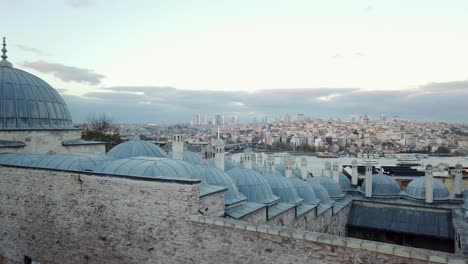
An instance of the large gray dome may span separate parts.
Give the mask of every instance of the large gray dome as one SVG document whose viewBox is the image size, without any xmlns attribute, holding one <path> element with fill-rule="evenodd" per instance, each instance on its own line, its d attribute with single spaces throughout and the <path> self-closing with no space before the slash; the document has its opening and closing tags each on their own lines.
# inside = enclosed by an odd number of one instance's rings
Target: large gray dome
<svg viewBox="0 0 468 264">
<path fill-rule="evenodd" d="M 340 186 L 335 180 L 330 177 L 324 176 L 319 176 L 317 177 L 313 177 L 306 180 L 312 183 L 321 185 L 328 193 L 330 197 L 335 198 L 340 198 L 344 196 L 344 194 Z"/>
<path fill-rule="evenodd" d="M 47 130 L 64 129 L 72 129 L 72 123 L 71 116 L 65 103 L 59 93 L 43 80 L 27 72 L 1 64 L 0 67 L 0 130 L 22 130 L 43 129 Z"/>
</svg>

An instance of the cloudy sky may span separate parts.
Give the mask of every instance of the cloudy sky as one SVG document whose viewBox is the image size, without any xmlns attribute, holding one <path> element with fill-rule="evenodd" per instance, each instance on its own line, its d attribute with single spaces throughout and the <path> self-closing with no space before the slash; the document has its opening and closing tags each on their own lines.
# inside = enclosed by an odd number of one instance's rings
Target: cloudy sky
<svg viewBox="0 0 468 264">
<path fill-rule="evenodd" d="M 468 15 L 468 0 L 441 1 L 437 0 L 348 1 L 340 0 L 315 1 L 311 0 L 170 0 L 45 0 L 41 1 L 19 0 L 0 0 L 2 4 L 2 22 L 1 33 L 7 37 L 9 61 L 16 67 L 30 72 L 47 81 L 61 93 L 69 106 L 75 121 L 79 121 L 91 113 L 105 112 L 124 122 L 187 121 L 196 113 L 237 115 L 245 122 L 255 116 L 303 113 L 308 116 L 325 118 L 334 117 L 345 119 L 366 114 L 376 118 L 382 113 L 388 116 L 398 115 L 403 119 L 468 122 Z"/>
</svg>

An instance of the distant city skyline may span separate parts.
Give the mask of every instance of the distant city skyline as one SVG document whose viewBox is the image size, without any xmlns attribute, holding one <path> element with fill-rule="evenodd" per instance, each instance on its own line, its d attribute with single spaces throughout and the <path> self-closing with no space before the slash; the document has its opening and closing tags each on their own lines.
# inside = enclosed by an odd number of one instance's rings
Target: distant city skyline
<svg viewBox="0 0 468 264">
<path fill-rule="evenodd" d="M 194 112 L 218 113 L 227 117 L 238 116 L 239 123 L 263 116 L 277 116 L 286 112 L 321 118 L 333 117 L 347 119 L 367 113 L 373 119 L 381 114 L 414 120 L 458 122 L 467 123 L 468 76 L 465 65 L 468 60 L 467 1 L 348 1 L 224 1 L 202 0 L 189 3 L 184 1 L 99 1 L 95 0 L 29 1 L 6 0 L 2 14 L 3 25 L 1 34 L 7 37 L 9 61 L 17 68 L 36 74 L 57 89 L 69 106 L 75 122 L 82 122 L 89 114 L 106 112 L 120 122 L 140 123 L 153 122 L 190 122 Z"/>
</svg>

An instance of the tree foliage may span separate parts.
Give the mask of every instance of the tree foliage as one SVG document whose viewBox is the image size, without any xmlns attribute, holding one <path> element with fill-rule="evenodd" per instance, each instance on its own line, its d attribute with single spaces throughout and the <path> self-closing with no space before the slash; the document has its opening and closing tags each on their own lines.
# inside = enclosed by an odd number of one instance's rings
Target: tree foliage
<svg viewBox="0 0 468 264">
<path fill-rule="evenodd" d="M 108 116 L 104 113 L 98 115 L 94 114 L 87 116 L 85 123 L 81 124 L 82 134 L 82 139 L 91 140 L 102 141 L 106 143 L 106 151 L 110 150 L 114 146 L 121 143 L 122 141 L 120 133 L 120 125 L 116 123 L 114 119 Z"/>
</svg>

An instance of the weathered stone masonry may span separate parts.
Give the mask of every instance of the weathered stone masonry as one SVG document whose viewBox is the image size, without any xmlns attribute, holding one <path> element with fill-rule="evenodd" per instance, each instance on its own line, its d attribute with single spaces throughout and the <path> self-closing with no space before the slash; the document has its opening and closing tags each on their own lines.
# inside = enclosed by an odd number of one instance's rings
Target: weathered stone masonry
<svg viewBox="0 0 468 264">
<path fill-rule="evenodd" d="M 4 259 L 5 263 L 23 263 L 24 255 L 42 263 L 241 263 L 427 263 L 466 263 L 466 259 L 461 259 L 452 254 L 403 247 L 392 245 L 271 226 L 213 217 L 197 216 L 200 204 L 198 180 L 179 182 L 141 180 L 85 174 L 6 167 L 0 167 L 0 259 Z"/>
</svg>

